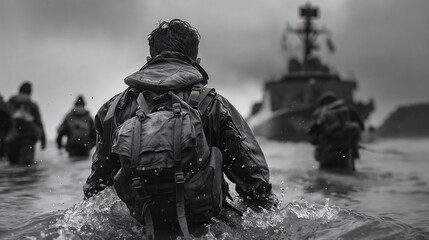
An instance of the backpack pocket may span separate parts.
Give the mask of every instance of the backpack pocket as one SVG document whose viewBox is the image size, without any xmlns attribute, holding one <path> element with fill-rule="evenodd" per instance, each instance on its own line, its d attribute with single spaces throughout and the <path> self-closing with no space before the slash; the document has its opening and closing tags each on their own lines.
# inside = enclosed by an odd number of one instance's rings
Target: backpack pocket
<svg viewBox="0 0 429 240">
<path fill-rule="evenodd" d="M 212 147 L 209 159 L 206 164 L 202 165 L 200 170 L 188 181 L 185 184 L 185 191 L 186 213 L 188 222 L 193 223 L 198 223 L 205 222 L 209 220 L 220 212 L 224 198 L 224 195 L 222 191 L 223 178 L 222 165 L 222 155 L 219 149 L 215 147 Z"/>
<path fill-rule="evenodd" d="M 136 215 L 140 216 L 141 215 L 141 209 L 136 206 L 135 205 L 135 199 L 137 198 L 138 194 L 132 186 L 131 184 L 131 180 L 125 176 L 125 174 L 122 169 L 120 169 L 114 178 L 114 187 L 116 192 L 118 196 L 127 206 L 129 210 L 131 215 L 136 216 Z M 139 214 L 136 214 L 136 210 Z"/>
</svg>

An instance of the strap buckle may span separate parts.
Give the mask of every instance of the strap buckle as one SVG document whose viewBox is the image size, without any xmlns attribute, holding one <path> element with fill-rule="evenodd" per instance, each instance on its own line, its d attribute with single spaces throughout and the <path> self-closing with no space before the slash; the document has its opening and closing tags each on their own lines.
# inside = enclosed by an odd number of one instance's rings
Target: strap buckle
<svg viewBox="0 0 429 240">
<path fill-rule="evenodd" d="M 179 172 L 175 173 L 175 183 L 179 184 L 183 184 L 185 181 L 185 176 L 184 172 Z"/>
<path fill-rule="evenodd" d="M 176 116 L 180 116 L 181 112 L 181 107 L 180 103 L 175 103 L 171 106 L 173 107 L 173 111 Z"/>
<path fill-rule="evenodd" d="M 142 109 L 138 109 L 140 110 L 137 110 L 136 114 L 139 120 L 141 121 L 145 119 L 146 117 L 146 115 Z"/>
<path fill-rule="evenodd" d="M 143 187 L 142 182 L 140 177 L 134 177 L 136 178 L 132 178 L 132 186 L 136 189 L 141 189 Z"/>
</svg>

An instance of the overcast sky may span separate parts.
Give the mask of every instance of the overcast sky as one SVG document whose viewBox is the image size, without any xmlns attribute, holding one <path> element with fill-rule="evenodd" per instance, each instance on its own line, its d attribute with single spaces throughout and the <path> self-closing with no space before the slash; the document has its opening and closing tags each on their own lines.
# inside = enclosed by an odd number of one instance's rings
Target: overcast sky
<svg viewBox="0 0 429 240">
<path fill-rule="evenodd" d="M 99 107 L 112 96 L 126 88 L 123 79 L 140 68 L 145 62 L 148 54 L 147 37 L 160 20 L 179 18 L 189 21 L 201 33 L 200 54 L 202 65 L 210 75 L 210 84 L 233 103 L 243 115 L 247 115 L 253 102 L 261 98 L 263 82 L 270 76 L 286 73 L 286 58 L 300 51 L 294 36 L 289 36 L 289 53 L 281 50 L 281 37 L 288 21 L 292 26 L 298 22 L 298 7 L 308 1 L 290 0 L 270 0 L 266 1 L 232 0 L 213 1 L 203 0 L 124 1 L 110 0 L 0 0 L 0 94 L 7 98 L 16 93 L 22 81 L 29 80 L 33 82 L 34 98 L 39 104 L 49 138 L 54 138 L 56 129 L 78 94 L 84 94 L 91 112 L 95 114 Z M 375 99 L 377 110 L 369 121 L 377 125 L 398 105 L 429 101 L 429 26 L 429 1 L 425 0 L 319 0 L 312 2 L 320 7 L 321 17 L 317 24 L 330 28 L 337 51 L 333 56 L 322 51 L 325 60 L 345 77 L 354 76 L 358 81 L 359 86 L 355 98 L 362 100 Z"/>
</svg>

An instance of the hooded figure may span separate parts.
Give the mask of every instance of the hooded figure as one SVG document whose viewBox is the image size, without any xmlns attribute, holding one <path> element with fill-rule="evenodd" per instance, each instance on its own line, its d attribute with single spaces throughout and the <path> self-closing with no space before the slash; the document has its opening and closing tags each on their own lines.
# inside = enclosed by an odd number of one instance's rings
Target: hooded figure
<svg viewBox="0 0 429 240">
<path fill-rule="evenodd" d="M 30 82 L 25 82 L 20 86 L 18 95 L 13 96 L 8 102 L 12 109 L 12 127 L 5 140 L 7 144 L 7 152 L 8 158 L 11 164 L 17 164 L 26 165 L 31 164 L 34 160 L 34 153 L 35 149 L 34 146 L 39 139 L 41 142 L 41 148 L 44 149 L 46 145 L 46 140 L 43 126 L 39 110 L 37 104 L 31 100 L 32 86 Z"/>
<path fill-rule="evenodd" d="M 95 144 L 95 140 L 96 134 L 94 123 L 92 118 L 89 112 L 85 108 L 85 102 L 83 96 L 78 96 L 75 102 L 72 110 L 68 113 L 58 129 L 58 135 L 56 140 L 58 149 L 63 148 L 62 138 L 67 135 L 67 142 L 65 146 L 66 151 L 68 152 L 70 157 L 75 156 L 88 156 L 90 151 Z"/>
</svg>

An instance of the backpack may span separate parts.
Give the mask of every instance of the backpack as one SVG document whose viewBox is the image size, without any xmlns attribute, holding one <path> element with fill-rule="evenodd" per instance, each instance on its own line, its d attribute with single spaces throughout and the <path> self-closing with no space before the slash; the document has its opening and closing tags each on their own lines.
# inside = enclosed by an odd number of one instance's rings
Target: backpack
<svg viewBox="0 0 429 240">
<path fill-rule="evenodd" d="M 78 146 L 82 146 L 90 148 L 90 138 L 91 126 L 86 117 L 85 116 L 81 117 L 75 117 L 71 120 L 69 120 L 67 124 L 68 128 L 68 145 Z"/>
<path fill-rule="evenodd" d="M 12 115 L 12 126 L 6 138 L 6 142 L 11 142 L 17 139 L 22 138 L 32 138 L 35 140 L 39 139 L 43 133 L 41 128 L 35 122 L 35 117 L 33 113 L 31 103 L 27 102 L 22 102 L 18 104 L 16 109 Z"/>
<path fill-rule="evenodd" d="M 14 119 L 18 119 L 27 122 L 33 122 L 35 118 L 32 113 L 29 105 L 27 104 L 20 104 L 18 108 L 13 114 L 12 117 Z"/>
<path fill-rule="evenodd" d="M 191 226 L 204 224 L 219 213 L 225 198 L 223 190 L 222 154 L 218 148 L 209 146 L 203 130 L 203 122 L 204 114 L 215 97 L 207 97 L 214 89 L 195 86 L 190 95 L 188 103 L 172 92 L 159 95 L 149 91 L 140 92 L 138 99 L 139 109 L 134 117 L 125 121 L 115 132 L 111 150 L 119 156 L 121 167 L 115 177 L 114 183 L 115 189 L 119 197 L 128 207 L 131 215 L 141 223 L 146 225 L 146 234 L 148 239 L 154 239 L 154 228 L 161 228 L 170 230 L 179 227 L 185 238 L 191 239 L 188 227 L 188 222 Z"/>
<path fill-rule="evenodd" d="M 319 114 L 317 122 L 321 126 L 321 130 L 324 134 L 328 134 L 328 135 L 337 133 L 343 130 L 346 125 L 350 120 L 350 115 L 349 110 L 345 104 L 341 101 L 336 101 L 321 108 Z"/>
</svg>

